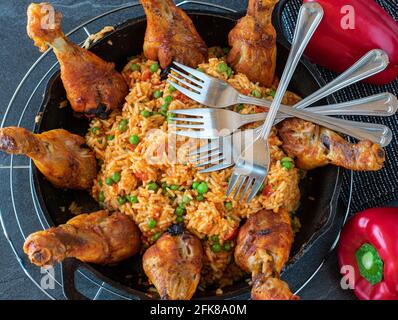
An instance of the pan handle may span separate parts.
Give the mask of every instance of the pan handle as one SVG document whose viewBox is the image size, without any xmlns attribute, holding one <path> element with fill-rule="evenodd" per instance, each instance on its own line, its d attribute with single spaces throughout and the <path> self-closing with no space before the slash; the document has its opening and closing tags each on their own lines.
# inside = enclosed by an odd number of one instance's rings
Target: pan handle
<svg viewBox="0 0 398 320">
<path fill-rule="evenodd" d="M 68 258 L 63 261 L 61 265 L 63 285 L 63 291 L 66 298 L 70 300 L 91 300 L 76 289 L 75 282 L 75 274 L 79 267 L 81 266 L 78 260 L 72 258 Z"/>
</svg>

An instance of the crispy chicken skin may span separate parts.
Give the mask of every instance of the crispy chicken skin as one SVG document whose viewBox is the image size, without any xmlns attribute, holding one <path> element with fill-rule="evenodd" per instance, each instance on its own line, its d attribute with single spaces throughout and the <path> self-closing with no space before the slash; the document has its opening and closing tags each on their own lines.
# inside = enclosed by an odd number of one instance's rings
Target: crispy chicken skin
<svg viewBox="0 0 398 320">
<path fill-rule="evenodd" d="M 278 131 L 279 135 L 283 142 L 282 148 L 287 152 L 289 156 L 295 157 L 297 166 L 302 169 L 309 170 L 331 164 L 358 171 L 376 171 L 382 169 L 385 161 L 385 151 L 379 146 L 369 141 L 361 141 L 356 144 L 350 143 L 338 134 L 332 131 L 309 122 L 294 118 L 283 121 L 279 126 Z"/>
<path fill-rule="evenodd" d="M 296 298 L 290 291 L 286 283 L 279 279 L 280 272 L 285 264 L 288 260 L 293 239 L 293 233 L 289 213 L 285 210 L 281 210 L 277 213 L 267 210 L 263 210 L 249 217 L 245 223 L 240 229 L 234 254 L 237 265 L 245 271 L 252 274 L 253 285 L 251 295 L 254 300 L 287 300 Z"/>
<path fill-rule="evenodd" d="M 24 128 L 10 127 L 0 129 L 0 150 L 12 154 L 22 154 L 31 158 L 37 167 L 42 173 L 55 187 L 69 189 L 87 190 L 90 189 L 97 174 L 97 163 L 93 152 L 87 148 L 82 147 L 86 142 L 84 138 L 70 133 L 66 130 L 60 129 L 53 130 L 39 134 L 34 134 Z"/>
<path fill-rule="evenodd" d="M 191 299 L 195 292 L 199 282 L 202 265 L 202 259 L 203 255 L 201 243 L 196 237 L 188 233 L 184 233 L 174 236 L 166 232 L 159 240 L 146 251 L 143 257 L 143 268 L 150 281 L 154 284 L 161 298 L 171 300 L 187 300 Z"/>
<path fill-rule="evenodd" d="M 24 246 L 24 251 L 28 256 L 31 262 L 38 266 L 47 266 L 52 265 L 65 259 L 73 257 L 85 262 L 100 264 L 113 264 L 119 262 L 132 256 L 138 252 L 140 247 L 140 234 L 139 230 L 133 221 L 125 215 L 119 212 L 111 214 L 104 210 L 89 214 L 83 214 L 75 217 L 64 224 L 57 227 L 31 234 L 26 240 Z"/>
<path fill-rule="evenodd" d="M 196 67 L 201 63 L 206 61 L 208 52 L 206 44 L 202 39 L 191 20 L 185 12 L 177 7 L 172 0 L 140 0 L 143 6 L 147 17 L 147 27 L 144 45 L 144 55 L 151 60 L 159 60 L 161 67 L 166 68 L 173 60 L 192 67 Z"/>
<path fill-rule="evenodd" d="M 55 18 L 51 21 L 51 12 L 55 12 L 52 6 L 47 3 L 36 4 L 32 3 L 28 8 L 28 19 L 27 30 L 29 37 L 33 40 L 35 44 L 42 52 L 46 50 L 50 44 L 57 57 L 61 68 L 61 76 L 67 95 L 67 97 L 74 111 L 78 113 L 84 113 L 87 117 L 97 116 L 105 119 L 111 111 L 118 108 L 123 104 L 128 92 L 128 87 L 122 75 L 115 70 L 113 63 L 108 63 L 89 51 L 80 47 L 69 40 L 64 34 L 61 29 L 61 21 L 62 15 L 56 11 Z"/>
<path fill-rule="evenodd" d="M 240 72 L 248 76 L 251 81 L 258 82 L 265 87 L 270 87 L 273 83 L 276 64 L 277 49 L 276 44 L 276 32 L 272 24 L 272 11 L 279 0 L 249 0 L 247 14 L 238 23 L 229 35 L 229 42 L 231 50 L 228 56 L 228 61 L 236 72 Z"/>
</svg>

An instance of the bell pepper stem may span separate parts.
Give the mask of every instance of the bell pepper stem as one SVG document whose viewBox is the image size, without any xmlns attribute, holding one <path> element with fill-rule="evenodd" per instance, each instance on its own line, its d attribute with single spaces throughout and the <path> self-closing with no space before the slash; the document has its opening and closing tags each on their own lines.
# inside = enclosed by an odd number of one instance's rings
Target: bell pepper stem
<svg viewBox="0 0 398 320">
<path fill-rule="evenodd" d="M 367 280 L 370 284 L 375 285 L 383 280 L 383 269 L 384 265 L 382 260 L 379 255 L 375 247 L 371 244 L 365 243 L 356 251 L 356 258 L 360 274 L 363 278 Z"/>
</svg>

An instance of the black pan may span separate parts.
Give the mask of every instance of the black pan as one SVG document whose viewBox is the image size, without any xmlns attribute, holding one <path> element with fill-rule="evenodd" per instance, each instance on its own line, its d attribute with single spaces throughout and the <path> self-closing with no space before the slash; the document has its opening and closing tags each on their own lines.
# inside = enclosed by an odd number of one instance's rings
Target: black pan
<svg viewBox="0 0 398 320">
<path fill-rule="evenodd" d="M 293 266 L 300 260 L 301 256 L 311 248 L 319 237 L 325 233 L 330 227 L 336 214 L 341 180 L 341 172 L 338 168 L 329 166 L 310 172 L 307 178 L 301 183 L 302 196 L 301 205 L 298 213 L 302 223 L 302 228 L 297 235 L 291 254 L 290 262 L 286 267 L 282 277 L 301 277 L 290 273 Z M 114 266 L 100 266 L 83 263 L 74 259 L 68 259 L 62 263 L 64 291 L 67 298 L 72 299 L 86 299 L 83 295 L 77 291 L 74 281 L 74 274 L 78 268 L 86 268 L 102 281 L 123 292 L 128 296 L 134 299 L 147 299 L 146 288 L 138 284 L 138 279 L 143 273 L 141 267 L 141 257 L 137 256 Z M 35 168 L 34 173 L 34 184 L 37 198 L 50 225 L 58 225 L 64 223 L 73 216 L 67 211 L 61 212 L 60 207 L 68 208 L 70 203 L 74 201 L 83 208 L 83 212 L 91 212 L 100 208 L 88 193 L 68 190 L 61 190 L 54 188 Z M 107 36 L 93 46 L 91 50 L 98 55 L 106 60 L 115 62 L 119 70 L 123 68 L 129 57 L 142 53 L 143 40 L 146 27 L 146 19 L 142 17 L 127 22 L 117 27 L 115 32 Z M 83 135 L 88 131 L 88 119 L 75 117 L 70 107 L 60 109 L 59 104 L 67 98 L 58 71 L 49 81 L 43 102 L 42 109 L 43 115 L 35 130 L 41 132 L 58 128 L 63 128 L 73 133 Z M 188 11 L 199 32 L 209 46 L 221 45 L 226 47 L 228 34 L 235 24 L 238 16 L 233 14 L 220 14 L 203 11 Z M 310 63 L 303 59 L 298 67 L 289 89 L 294 92 L 304 97 L 314 92 L 324 84 L 316 70 Z M 250 289 L 245 281 L 224 288 L 224 295 L 216 297 L 214 291 L 198 292 L 194 298 L 248 299 Z M 278 72 L 280 76 L 288 54 L 287 45 L 283 39 L 278 39 Z M 333 97 L 321 103 L 335 103 Z M 316 200 L 309 200 L 309 196 L 314 197 Z"/>
</svg>

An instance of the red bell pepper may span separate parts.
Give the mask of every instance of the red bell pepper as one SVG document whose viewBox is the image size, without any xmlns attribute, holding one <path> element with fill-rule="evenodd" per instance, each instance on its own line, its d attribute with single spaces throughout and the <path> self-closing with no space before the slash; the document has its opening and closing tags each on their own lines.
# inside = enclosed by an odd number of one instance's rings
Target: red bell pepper
<svg viewBox="0 0 398 320">
<path fill-rule="evenodd" d="M 366 53 L 373 49 L 382 49 L 387 53 L 390 59 L 390 64 L 386 70 L 370 78 L 365 80 L 365 82 L 376 84 L 386 84 L 396 79 L 398 75 L 398 23 L 381 7 L 373 0 L 304 0 L 304 3 L 309 2 L 317 2 L 321 4 L 324 10 L 324 17 L 313 37 L 310 42 L 305 53 L 310 60 L 331 70 L 340 73 L 344 72 Z"/>
<path fill-rule="evenodd" d="M 354 291 L 357 297 L 362 300 L 398 300 L 398 208 L 377 208 L 370 209 L 358 214 L 351 219 L 344 228 L 337 251 L 340 268 L 344 266 L 351 266 L 354 271 Z"/>
</svg>

